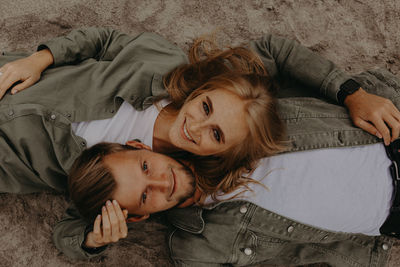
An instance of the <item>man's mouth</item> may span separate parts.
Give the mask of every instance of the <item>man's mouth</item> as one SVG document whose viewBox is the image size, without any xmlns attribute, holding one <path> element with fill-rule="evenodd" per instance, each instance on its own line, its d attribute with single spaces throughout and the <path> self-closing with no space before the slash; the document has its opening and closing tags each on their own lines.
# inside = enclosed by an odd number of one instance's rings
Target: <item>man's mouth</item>
<svg viewBox="0 0 400 267">
<path fill-rule="evenodd" d="M 169 196 L 171 198 L 175 192 L 176 190 L 176 177 L 174 172 L 172 168 L 171 167 L 172 179 L 171 192 Z"/>
<path fill-rule="evenodd" d="M 183 125 L 183 129 L 184 137 L 186 137 L 187 140 L 192 142 L 195 143 L 194 139 L 192 138 L 188 131 L 186 127 L 186 118 Z"/>
</svg>

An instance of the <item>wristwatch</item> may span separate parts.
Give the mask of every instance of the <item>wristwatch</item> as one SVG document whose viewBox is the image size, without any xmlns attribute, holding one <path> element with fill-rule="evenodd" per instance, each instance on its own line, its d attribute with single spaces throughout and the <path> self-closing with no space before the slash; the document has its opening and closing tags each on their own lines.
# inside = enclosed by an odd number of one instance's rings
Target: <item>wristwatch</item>
<svg viewBox="0 0 400 267">
<path fill-rule="evenodd" d="M 346 97 L 354 93 L 358 90 L 359 90 L 361 86 L 360 85 L 359 83 L 352 79 L 349 79 L 340 86 L 340 89 L 337 94 L 337 97 L 339 104 L 344 105 L 344 101 Z"/>
</svg>

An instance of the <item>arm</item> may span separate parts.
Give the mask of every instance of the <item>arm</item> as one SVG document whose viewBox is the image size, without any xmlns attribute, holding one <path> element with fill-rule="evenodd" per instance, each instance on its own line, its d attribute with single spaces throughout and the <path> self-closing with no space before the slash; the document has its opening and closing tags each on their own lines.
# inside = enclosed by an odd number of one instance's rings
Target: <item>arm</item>
<svg viewBox="0 0 400 267">
<path fill-rule="evenodd" d="M 127 210 L 122 211 L 117 203 L 109 204 L 105 205 L 107 206 L 102 209 L 102 214 L 97 216 L 93 225 L 93 228 L 84 220 L 80 216 L 76 208 L 72 205 L 68 208 L 63 218 L 55 227 L 53 234 L 53 240 L 57 248 L 67 256 L 73 259 L 86 259 L 98 256 L 104 252 L 108 244 L 116 242 L 127 236 L 127 226 L 125 220 L 127 216 Z"/>
<path fill-rule="evenodd" d="M 272 77 L 280 76 L 285 79 L 294 79 L 335 102 L 338 103 L 337 94 L 342 84 L 346 81 L 351 78 L 348 74 L 338 68 L 330 61 L 313 52 L 295 41 L 272 35 L 266 35 L 260 40 L 251 42 L 250 47 L 259 54 L 266 68 Z M 344 103 L 348 110 L 354 124 L 371 134 L 383 139 L 386 145 L 398 138 L 400 131 L 400 113 L 390 100 L 366 92 L 361 88 L 355 93 L 347 97 Z"/>
<path fill-rule="evenodd" d="M 337 93 L 341 84 L 351 78 L 350 75 L 336 67 L 332 62 L 313 52 L 295 41 L 269 34 L 258 40 L 250 42 L 250 47 L 260 56 L 269 74 L 273 77 L 279 77 L 285 79 L 293 79 L 337 103 Z"/>
<path fill-rule="evenodd" d="M 61 65 L 78 63 L 89 58 L 93 58 L 106 61 L 113 60 L 124 47 L 136 38 L 125 34 L 120 33 L 114 30 L 101 28 L 85 28 L 71 31 L 68 35 L 55 38 L 38 46 L 38 51 L 30 56 L 25 58 L 8 63 L 0 68 L 0 100 L 7 90 L 20 81 L 20 83 L 14 86 L 11 93 L 14 94 L 31 86 L 39 80 L 42 72 L 50 66 L 61 66 Z"/>
<path fill-rule="evenodd" d="M 101 28 L 95 28 L 85 28 L 73 30 L 65 36 L 58 37 L 43 43 L 38 46 L 39 51 L 46 48 L 50 50 L 54 58 L 54 66 L 58 66 L 68 64 L 72 64 L 80 62 L 89 58 L 94 58 L 97 60 L 109 61 L 114 59 L 123 48 L 136 38 L 120 32 L 111 29 Z"/>
</svg>

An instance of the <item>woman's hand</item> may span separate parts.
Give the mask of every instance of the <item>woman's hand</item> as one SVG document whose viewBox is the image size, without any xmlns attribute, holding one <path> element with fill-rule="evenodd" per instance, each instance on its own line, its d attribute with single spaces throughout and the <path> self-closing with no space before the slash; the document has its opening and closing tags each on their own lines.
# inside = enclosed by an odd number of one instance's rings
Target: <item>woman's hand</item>
<svg viewBox="0 0 400 267">
<path fill-rule="evenodd" d="M 106 206 L 103 206 L 102 210 L 102 214 L 97 216 L 94 223 L 93 231 L 88 233 L 85 240 L 84 245 L 89 248 L 101 247 L 106 245 L 110 243 L 114 243 L 127 236 L 128 229 L 126 221 L 128 213 L 126 209 L 122 210 L 119 205 L 117 201 L 114 200 L 113 202 L 107 200 Z"/>
<path fill-rule="evenodd" d="M 11 93 L 14 94 L 18 92 L 27 88 L 37 82 L 40 78 L 41 74 L 46 68 L 52 64 L 54 60 L 50 50 L 45 49 L 34 53 L 28 57 L 11 62 L 6 64 L 0 68 L 0 99 L 2 98 L 8 89 L 15 85 L 12 89 Z"/>
<path fill-rule="evenodd" d="M 354 124 L 367 132 L 380 138 L 383 138 L 385 145 L 389 145 L 393 141 L 399 137 L 400 127 L 400 112 L 390 100 L 373 94 L 368 93 L 361 88 L 353 94 L 346 97 L 344 102 L 348 109 Z"/>
</svg>

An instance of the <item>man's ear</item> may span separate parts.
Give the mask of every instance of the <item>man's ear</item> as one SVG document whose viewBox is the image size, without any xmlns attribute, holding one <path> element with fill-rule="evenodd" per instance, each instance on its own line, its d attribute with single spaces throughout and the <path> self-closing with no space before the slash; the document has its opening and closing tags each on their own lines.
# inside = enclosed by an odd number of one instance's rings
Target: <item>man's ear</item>
<svg viewBox="0 0 400 267">
<path fill-rule="evenodd" d="M 142 221 L 148 219 L 150 215 L 148 213 L 147 215 L 135 216 L 127 218 L 126 221 L 128 223 L 137 222 Z"/>
<path fill-rule="evenodd" d="M 152 149 L 148 146 L 140 142 L 135 140 L 131 140 L 131 141 L 126 142 L 126 146 L 127 145 L 131 146 L 135 148 L 142 149 L 150 150 Z"/>
</svg>

